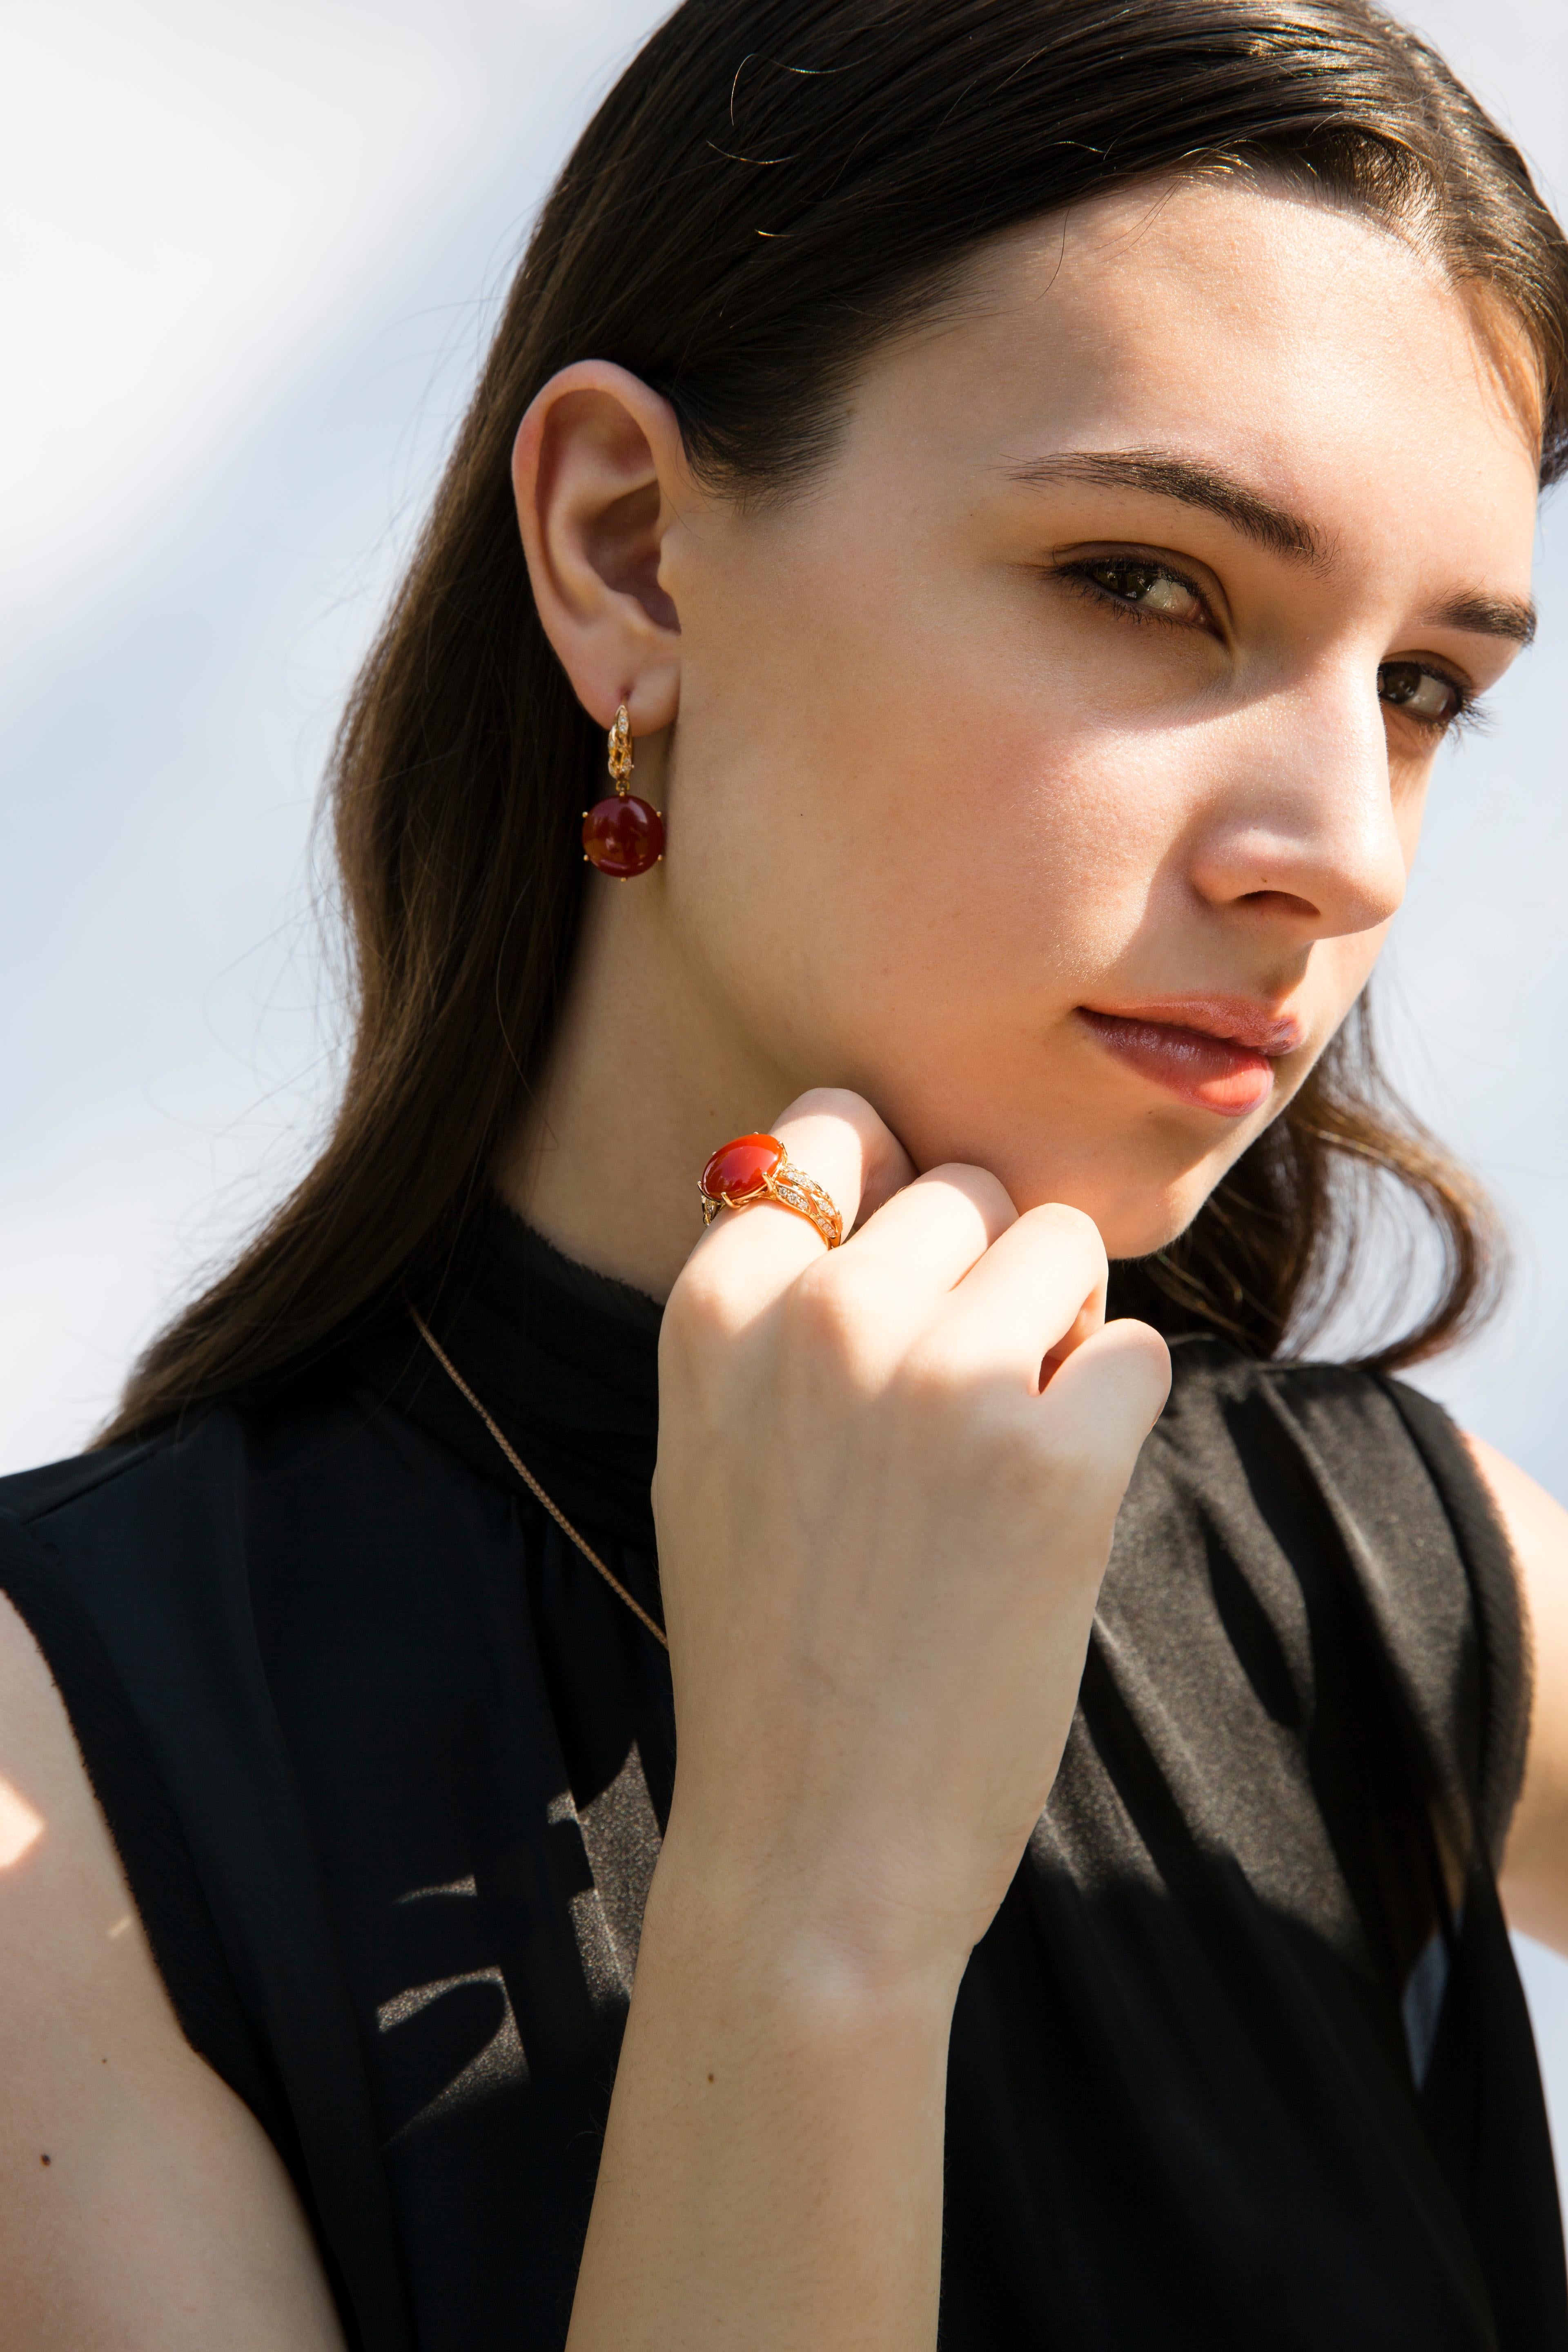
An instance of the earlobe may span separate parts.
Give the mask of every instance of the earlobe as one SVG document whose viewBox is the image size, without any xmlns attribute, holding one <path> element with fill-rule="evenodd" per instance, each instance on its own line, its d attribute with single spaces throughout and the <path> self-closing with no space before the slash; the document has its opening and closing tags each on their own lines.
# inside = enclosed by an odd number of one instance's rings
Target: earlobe
<svg viewBox="0 0 1568 2352">
<path fill-rule="evenodd" d="M 536 397 L 520 426 L 513 455 L 513 480 L 521 533 L 541 622 L 586 710 L 606 729 L 623 700 L 630 706 L 632 730 L 640 737 L 670 725 L 679 699 L 680 621 L 659 576 L 663 542 L 690 487 L 677 421 L 668 403 L 626 371 L 602 362 L 584 362 L 558 373 Z"/>
</svg>

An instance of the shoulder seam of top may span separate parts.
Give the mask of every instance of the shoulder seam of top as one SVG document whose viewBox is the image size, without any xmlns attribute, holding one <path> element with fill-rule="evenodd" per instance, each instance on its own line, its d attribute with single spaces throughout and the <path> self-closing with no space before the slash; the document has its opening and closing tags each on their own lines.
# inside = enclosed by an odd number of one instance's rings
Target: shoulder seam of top
<svg viewBox="0 0 1568 2352">
<path fill-rule="evenodd" d="M 87 1454 L 7 1475 L 0 1481 L 0 1510 L 29 1528 L 140 1465 L 171 1442 L 176 1433 L 171 1430 L 132 1444 L 124 1451 L 107 1449 L 100 1454 Z M 29 1503 L 25 1496 L 14 1498 L 5 1491 L 34 1479 L 47 1479 L 52 1472 L 66 1473 L 75 1470 L 79 1475 L 58 1486 L 48 1486 L 37 1501 Z"/>
</svg>

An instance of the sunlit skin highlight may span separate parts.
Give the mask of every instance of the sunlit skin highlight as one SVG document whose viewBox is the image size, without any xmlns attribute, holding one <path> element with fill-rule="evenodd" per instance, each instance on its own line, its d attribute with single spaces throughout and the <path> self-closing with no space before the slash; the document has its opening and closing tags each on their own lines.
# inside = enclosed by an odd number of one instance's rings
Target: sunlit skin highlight
<svg viewBox="0 0 1568 2352">
<path fill-rule="evenodd" d="M 36 1847 L 45 1832 L 45 1820 L 11 1782 L 0 1777 L 0 1870 L 7 1870 L 19 1862 Z"/>
</svg>

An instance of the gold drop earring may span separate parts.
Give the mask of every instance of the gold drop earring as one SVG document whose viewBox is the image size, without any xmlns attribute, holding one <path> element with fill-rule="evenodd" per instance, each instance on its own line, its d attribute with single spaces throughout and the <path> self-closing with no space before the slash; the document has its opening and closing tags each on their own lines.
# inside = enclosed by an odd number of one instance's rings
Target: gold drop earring
<svg viewBox="0 0 1568 2352">
<path fill-rule="evenodd" d="M 649 802 L 627 792 L 627 780 L 633 770 L 628 708 L 623 700 L 608 734 L 608 770 L 616 790 L 583 813 L 582 844 L 584 860 L 612 878 L 632 878 L 649 871 L 662 857 L 665 841 L 663 816 Z"/>
</svg>

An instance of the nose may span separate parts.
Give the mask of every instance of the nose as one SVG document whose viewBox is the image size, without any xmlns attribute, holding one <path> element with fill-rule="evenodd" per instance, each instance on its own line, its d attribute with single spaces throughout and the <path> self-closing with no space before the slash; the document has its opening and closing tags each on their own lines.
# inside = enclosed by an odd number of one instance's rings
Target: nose
<svg viewBox="0 0 1568 2352">
<path fill-rule="evenodd" d="M 1231 719 L 1219 782 L 1201 819 L 1190 870 L 1193 885 L 1212 905 L 1283 921 L 1307 938 L 1344 936 L 1379 927 L 1397 912 L 1405 890 L 1409 861 L 1393 790 L 1385 726 L 1373 677 L 1342 676 L 1272 698 Z"/>
</svg>

